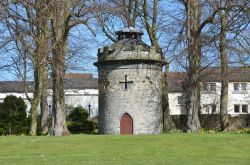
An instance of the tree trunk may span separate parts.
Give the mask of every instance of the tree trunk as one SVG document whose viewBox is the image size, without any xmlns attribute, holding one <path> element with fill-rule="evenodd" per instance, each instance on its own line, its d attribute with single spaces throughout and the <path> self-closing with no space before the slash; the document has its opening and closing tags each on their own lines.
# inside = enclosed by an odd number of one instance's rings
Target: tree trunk
<svg viewBox="0 0 250 165">
<path fill-rule="evenodd" d="M 138 0 L 129 0 L 128 3 L 124 1 L 123 1 L 125 8 L 125 13 L 124 13 L 128 28 L 129 27 L 131 26 L 134 27 L 136 26 L 136 19 L 138 15 L 138 4 L 139 4 Z"/>
<path fill-rule="evenodd" d="M 53 122 L 51 132 L 51 134 L 57 136 L 68 135 L 69 133 L 66 123 L 65 101 L 64 90 L 64 86 L 65 64 L 65 58 L 67 50 L 67 43 L 68 27 L 68 22 L 67 22 L 70 14 L 69 11 L 71 3 L 71 2 L 66 0 L 60 1 L 54 1 L 56 0 L 52 1 L 52 17 L 51 21 L 52 27 L 52 32 L 53 38 L 52 43 L 53 47 L 52 52 L 52 74 L 53 88 L 52 86 L 53 92 L 53 105 L 52 109 L 53 113 Z"/>
<path fill-rule="evenodd" d="M 65 56 L 64 58 L 65 52 L 65 47 L 66 47 L 65 43 L 60 44 L 60 41 L 56 46 L 56 48 L 53 53 L 52 64 L 52 70 L 53 90 L 53 109 L 52 107 L 54 121 L 52 131 L 52 135 L 58 136 L 67 135 L 69 134 L 66 123 L 65 101 L 64 92 L 64 88 L 65 60 Z"/>
<path fill-rule="evenodd" d="M 163 124 L 163 130 L 165 131 L 169 131 L 171 128 L 171 119 L 169 106 L 168 89 L 168 80 L 169 65 L 159 44 L 158 38 L 156 33 L 157 27 L 158 6 L 159 0 L 154 0 L 153 3 L 153 12 L 151 17 L 152 19 L 152 21 L 150 21 L 148 4 L 148 0 L 143 0 L 143 6 L 142 4 L 143 10 L 143 19 L 145 26 L 147 32 L 152 46 L 153 46 L 157 49 L 156 50 L 160 52 L 162 57 L 162 60 L 164 60 L 167 62 L 166 66 L 162 83 L 163 83 L 162 94 L 162 104 Z"/>
<path fill-rule="evenodd" d="M 152 46 L 155 46 L 157 51 L 160 51 L 162 55 L 163 59 L 164 59 L 163 55 L 164 55 L 161 48 L 160 47 L 156 33 L 156 29 L 157 25 L 156 26 L 157 21 L 158 5 L 159 0 L 158 2 L 158 0 L 154 0 L 153 7 L 153 13 L 151 25 L 150 24 L 148 4 L 148 0 L 144 0 L 143 3 L 143 7 L 144 21 L 147 32 Z"/>
<path fill-rule="evenodd" d="M 227 111 L 228 105 L 228 66 L 227 57 L 226 46 L 227 48 L 226 41 L 226 36 L 227 20 L 227 16 L 225 15 L 221 15 L 221 22 L 220 41 L 220 49 L 221 67 L 221 88 L 220 107 L 220 117 L 221 131 L 227 130 L 229 123 Z"/>
<path fill-rule="evenodd" d="M 48 86 L 48 57 L 49 53 L 48 42 L 48 32 L 49 34 L 48 25 L 48 14 L 46 13 L 42 13 L 42 15 L 40 23 L 42 38 L 41 46 L 42 52 L 41 57 L 42 55 L 41 68 L 42 86 L 41 96 L 41 100 L 40 104 L 41 114 L 40 122 L 42 134 L 46 134 L 49 132 L 48 129 L 48 105 L 47 101 L 48 93 L 47 94 Z M 43 12 L 48 12 L 48 10 L 44 10 Z"/>
<path fill-rule="evenodd" d="M 29 134 L 32 136 L 35 136 L 36 135 L 37 127 L 37 108 L 39 104 L 39 100 L 38 97 L 35 97 L 33 101 L 32 100 L 31 111 L 30 109 L 31 115 L 31 123 L 30 130 Z"/>
<path fill-rule="evenodd" d="M 42 93 L 40 105 L 41 111 L 41 128 L 42 134 L 47 134 L 49 132 L 48 129 L 48 104 L 47 99 L 48 95 L 47 91 L 48 87 L 48 75 L 47 66 L 47 62 L 45 62 L 44 64 L 43 62 L 42 69 L 42 78 L 43 84 L 42 89 Z"/>
<path fill-rule="evenodd" d="M 31 120 L 30 135 L 36 135 L 37 127 L 37 111 L 41 97 L 43 89 L 43 74 L 44 70 L 47 66 L 47 64 L 46 60 L 48 56 L 48 49 L 47 20 L 47 12 L 46 8 L 47 4 L 46 2 L 40 1 L 39 3 L 38 1 L 34 7 L 36 11 L 36 19 L 34 20 L 36 25 L 36 30 L 34 39 L 36 42 L 36 48 L 35 53 L 33 57 L 34 75 L 34 80 L 35 86 L 33 94 L 33 99 L 31 107 Z"/>
<path fill-rule="evenodd" d="M 188 63 L 187 80 L 186 84 L 187 100 L 187 132 L 199 132 L 200 128 L 200 124 L 198 116 L 199 98 L 198 100 L 199 95 L 198 93 L 199 83 L 200 57 L 200 48 L 201 50 L 200 40 L 198 32 L 199 24 L 200 11 L 199 6 L 199 2 L 196 0 L 189 0 L 187 3 L 187 29 L 188 51 Z"/>
<path fill-rule="evenodd" d="M 171 130 L 172 126 L 171 124 L 172 124 L 171 120 L 169 104 L 168 91 L 168 78 L 169 68 L 169 64 L 166 64 L 166 66 L 163 78 L 163 89 L 162 89 L 163 91 L 162 96 L 163 94 L 162 98 L 163 114 L 163 129 L 164 131 L 168 131 Z"/>
<path fill-rule="evenodd" d="M 37 110 L 41 97 L 41 95 L 42 81 L 40 72 L 39 59 L 35 59 L 34 66 L 34 80 L 35 86 L 33 94 L 33 100 L 31 106 L 31 111 L 30 109 L 31 115 L 31 124 L 29 134 L 32 136 L 36 135 L 37 127 Z M 39 47 L 38 45 L 37 50 L 38 50 L 36 54 L 37 55 L 39 56 L 40 54 Z"/>
</svg>

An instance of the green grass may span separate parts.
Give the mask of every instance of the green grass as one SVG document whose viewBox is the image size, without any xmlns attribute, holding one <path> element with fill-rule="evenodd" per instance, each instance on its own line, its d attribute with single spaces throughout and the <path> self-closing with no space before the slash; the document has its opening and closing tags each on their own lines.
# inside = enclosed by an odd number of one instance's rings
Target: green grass
<svg viewBox="0 0 250 165">
<path fill-rule="evenodd" d="M 65 137 L 56 137 L 42 136 L 34 137 L 26 136 L 0 137 L 0 165 L 11 164 L 37 165 L 40 164 L 45 165 L 49 164 L 56 165 L 92 164 L 111 165 L 124 165 L 129 164 L 133 165 L 174 164 L 206 164 L 210 165 L 217 164 L 250 164 L 250 134 L 242 134 L 238 135 L 232 134 L 179 134 L 168 134 L 144 136 L 116 136 L 94 135 L 73 135 Z"/>
</svg>

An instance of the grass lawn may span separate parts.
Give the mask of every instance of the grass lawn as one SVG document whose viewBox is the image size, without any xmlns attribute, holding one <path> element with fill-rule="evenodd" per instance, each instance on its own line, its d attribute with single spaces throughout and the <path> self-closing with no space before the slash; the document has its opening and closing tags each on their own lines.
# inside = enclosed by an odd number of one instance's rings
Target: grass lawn
<svg viewBox="0 0 250 165">
<path fill-rule="evenodd" d="M 42 136 L 34 137 L 26 136 L 0 137 L 0 165 L 11 164 L 37 165 L 40 164 L 45 165 L 49 164 L 56 165 L 92 164 L 111 165 L 124 165 L 129 164 L 133 165 L 158 164 L 206 164 L 210 165 L 217 164 L 250 164 L 250 134 L 243 134 L 239 135 L 233 134 L 179 134 L 168 134 L 144 136 L 122 136 L 88 135 L 74 135 L 63 137 L 56 137 Z"/>
</svg>

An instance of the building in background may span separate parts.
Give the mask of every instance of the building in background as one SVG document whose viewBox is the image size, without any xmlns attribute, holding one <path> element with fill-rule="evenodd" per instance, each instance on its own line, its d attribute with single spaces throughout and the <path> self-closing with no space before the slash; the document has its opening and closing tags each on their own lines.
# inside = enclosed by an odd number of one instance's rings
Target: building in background
<svg viewBox="0 0 250 165">
<path fill-rule="evenodd" d="M 65 77 L 65 99 L 67 107 L 72 107 L 81 106 L 87 110 L 89 113 L 90 111 L 90 116 L 97 116 L 98 114 L 98 82 L 97 78 L 93 78 L 92 74 L 66 74 Z M 0 81 L 0 102 L 3 102 L 4 98 L 8 95 L 15 95 L 15 96 L 23 98 L 27 106 L 27 114 L 29 114 L 29 112 L 31 105 L 28 100 L 25 93 L 24 92 L 24 83 L 21 81 Z M 48 97 L 48 103 L 49 111 L 51 114 L 52 108 L 52 86 L 51 82 L 49 82 Z M 33 88 L 33 81 L 26 82 L 28 83 L 29 89 L 30 89 L 27 94 L 31 99 L 33 96 L 32 90 Z"/>
<path fill-rule="evenodd" d="M 229 69 L 228 113 L 231 120 L 236 124 L 235 128 L 241 128 L 250 125 L 250 112 L 249 108 L 250 102 L 250 68 L 240 68 L 238 67 Z M 98 79 L 93 77 L 91 74 L 65 74 L 65 98 L 67 106 L 81 106 L 90 112 L 90 116 L 98 116 Z M 215 118 L 218 126 L 220 107 L 220 92 L 221 88 L 220 77 L 220 71 L 217 67 L 212 69 L 208 69 L 202 74 L 201 91 L 201 114 L 207 117 L 207 125 L 211 125 L 211 129 L 217 126 L 211 124 Z M 183 83 L 185 80 L 185 72 L 169 72 L 169 95 L 170 115 L 174 118 L 186 115 L 186 108 L 185 103 L 186 99 L 185 92 L 183 88 Z M 25 95 L 22 81 L 0 81 L 0 102 L 2 102 L 7 95 L 14 95 L 23 98 L 27 106 L 27 113 L 29 112 L 30 104 Z M 51 112 L 52 104 L 52 95 L 51 84 L 50 84 L 48 100 L 48 104 Z M 28 82 L 30 89 L 32 89 L 33 82 Z M 28 96 L 32 97 L 33 93 L 29 90 Z M 120 87 L 125 85 L 121 83 Z"/>
<path fill-rule="evenodd" d="M 242 114 L 250 114 L 249 108 L 250 100 L 250 68 L 246 67 L 236 67 L 234 68 L 230 68 L 228 72 L 229 74 L 228 97 L 228 113 L 232 116 L 236 116 Z M 218 68 L 210 68 L 203 71 L 201 75 L 201 114 L 220 114 L 220 106 L 221 82 L 220 69 Z M 169 93 L 170 115 L 181 115 L 186 114 L 186 110 L 185 106 L 186 97 L 185 92 L 183 88 L 183 84 L 185 80 L 185 72 L 169 72 Z"/>
</svg>

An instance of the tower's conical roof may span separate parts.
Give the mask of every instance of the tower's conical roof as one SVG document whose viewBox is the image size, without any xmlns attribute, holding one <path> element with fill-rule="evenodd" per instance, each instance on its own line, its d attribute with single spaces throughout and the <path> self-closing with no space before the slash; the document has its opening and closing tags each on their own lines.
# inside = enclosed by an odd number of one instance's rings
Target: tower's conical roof
<svg viewBox="0 0 250 165">
<path fill-rule="evenodd" d="M 118 35 L 118 40 L 111 45 L 109 46 L 104 47 L 98 50 L 98 62 L 94 63 L 97 67 L 99 64 L 110 63 L 114 62 L 115 63 L 124 62 L 124 64 L 127 63 L 134 63 L 140 61 L 145 61 L 149 63 L 155 62 L 160 64 L 164 66 L 165 62 L 162 58 L 161 53 L 157 51 L 155 47 L 151 47 L 142 41 L 141 37 L 143 34 L 143 32 L 133 27 L 128 27 L 121 30 L 117 31 L 116 30 L 117 37 Z"/>
</svg>

